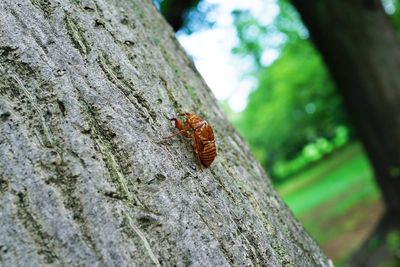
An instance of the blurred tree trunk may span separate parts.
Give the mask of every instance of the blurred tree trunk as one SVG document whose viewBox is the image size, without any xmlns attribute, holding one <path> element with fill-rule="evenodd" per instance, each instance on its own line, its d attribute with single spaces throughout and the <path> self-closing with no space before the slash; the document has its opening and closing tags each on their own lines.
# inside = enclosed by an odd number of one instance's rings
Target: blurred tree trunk
<svg viewBox="0 0 400 267">
<path fill-rule="evenodd" d="M 400 46 L 392 26 L 379 0 L 334 0 L 322 1 L 292 0 L 309 30 L 313 40 L 326 62 L 356 126 L 374 168 L 376 180 L 381 190 L 386 206 L 386 214 L 377 230 L 386 232 L 390 229 L 390 225 L 399 225 L 400 209 L 400 66 Z"/>
<path fill-rule="evenodd" d="M 160 5 L 160 11 L 171 26 L 175 32 L 176 32 L 184 26 L 186 19 L 187 21 L 187 16 L 191 9 L 197 6 L 200 0 L 163 0 Z"/>
<path fill-rule="evenodd" d="M 7 266 L 222 266 L 330 266 L 330 262 L 295 219 L 273 189 L 269 180 L 221 111 L 211 93 L 176 40 L 173 32 L 149 1 L 133 0 L 114 1 L 94 0 L 69 1 L 41 0 L 0 1 L 0 266 Z M 175 130 L 168 119 L 183 111 L 194 111 L 204 116 L 214 126 L 219 156 L 209 169 L 199 170 L 187 140 L 177 138 L 166 140 L 161 139 Z"/>
</svg>

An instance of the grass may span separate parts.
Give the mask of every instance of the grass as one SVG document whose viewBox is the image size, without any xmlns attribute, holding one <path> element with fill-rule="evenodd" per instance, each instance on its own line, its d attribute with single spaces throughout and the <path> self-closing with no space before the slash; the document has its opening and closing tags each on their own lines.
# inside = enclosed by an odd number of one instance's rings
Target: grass
<svg viewBox="0 0 400 267">
<path fill-rule="evenodd" d="M 379 192 L 375 184 L 372 171 L 364 152 L 359 143 L 352 143 L 338 150 L 331 155 L 297 174 L 290 180 L 276 188 L 287 204 L 302 223 L 306 229 L 322 247 L 333 251 L 324 251 L 335 260 L 340 261 L 353 249 L 361 243 L 371 224 L 365 223 L 377 218 L 379 214 L 371 214 L 371 207 L 375 207 L 374 213 L 379 212 L 380 202 Z M 340 238 L 352 240 L 340 245 Z"/>
</svg>

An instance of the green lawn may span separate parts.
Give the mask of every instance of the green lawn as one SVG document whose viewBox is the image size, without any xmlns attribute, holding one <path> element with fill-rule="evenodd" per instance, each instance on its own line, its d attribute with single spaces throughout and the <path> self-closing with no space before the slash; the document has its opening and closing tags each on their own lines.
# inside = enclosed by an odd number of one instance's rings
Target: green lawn
<svg viewBox="0 0 400 267">
<path fill-rule="evenodd" d="M 339 261 L 360 243 L 360 227 L 366 225 L 365 221 L 378 216 L 372 216 L 371 209 L 379 211 L 376 207 L 380 207 L 380 196 L 374 180 L 370 165 L 359 143 L 352 143 L 338 150 L 331 155 L 297 174 L 289 181 L 276 188 L 291 209 L 307 230 L 321 246 L 334 251 L 326 251 L 328 255 Z M 352 240 L 353 244 L 346 244 L 336 248 L 333 244 L 340 242 L 336 239 L 343 237 Z M 353 234 L 353 238 L 348 238 Z"/>
</svg>

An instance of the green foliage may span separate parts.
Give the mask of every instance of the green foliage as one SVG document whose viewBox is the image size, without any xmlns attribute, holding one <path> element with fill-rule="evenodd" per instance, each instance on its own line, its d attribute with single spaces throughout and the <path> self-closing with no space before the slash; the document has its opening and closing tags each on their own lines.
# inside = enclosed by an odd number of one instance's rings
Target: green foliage
<svg viewBox="0 0 400 267">
<path fill-rule="evenodd" d="M 342 102 L 336 91 L 320 56 L 307 37 L 308 34 L 294 9 L 282 0 L 280 13 L 276 19 L 274 24 L 265 26 L 247 12 L 243 11 L 234 12 L 235 23 L 240 41 L 238 46 L 232 51 L 236 54 L 253 58 L 254 66 L 250 74 L 258 80 L 258 86 L 249 97 L 247 107 L 234 123 L 250 145 L 253 151 L 264 167 L 269 171 L 273 178 L 290 174 L 294 170 L 299 170 L 294 165 L 301 167 L 312 161 L 308 152 L 312 151 L 317 145 L 306 146 L 311 143 L 322 145 L 326 147 L 325 152 L 330 152 L 335 145 L 337 134 L 343 127 L 347 127 L 346 116 L 342 106 Z M 264 66 L 262 58 L 267 49 L 274 49 L 279 51 L 279 56 L 270 66 Z M 298 160 L 292 163 L 291 171 L 282 169 L 290 160 Z M 315 160 L 322 156 L 320 147 Z M 304 156 L 302 160 L 298 158 Z"/>
<path fill-rule="evenodd" d="M 394 231 L 392 231 L 387 234 L 386 239 L 387 245 L 392 254 L 396 256 L 396 257 L 400 259 L 400 231 L 398 230 Z"/>
<path fill-rule="evenodd" d="M 319 138 L 314 142 L 308 144 L 304 146 L 302 152 L 297 155 L 293 160 L 285 161 L 279 161 L 275 163 L 272 170 L 274 174 L 276 174 L 277 179 L 282 178 L 288 177 L 298 172 L 310 164 L 319 160 L 333 151 L 339 148 L 345 144 L 349 141 L 349 134 L 347 128 L 343 126 L 336 127 L 336 134 L 334 138 L 330 141 L 325 138 Z"/>
<path fill-rule="evenodd" d="M 389 18 L 392 24 L 396 31 L 397 36 L 400 40 L 400 1 L 398 0 L 382 0 L 382 2 L 387 14 L 389 15 Z"/>
<path fill-rule="evenodd" d="M 400 20 L 399 13 L 400 1 L 398 0 L 381 0 L 382 4 L 383 7 L 387 15 L 388 14 L 389 16 L 391 21 L 392 21 L 394 28 L 398 31 L 400 28 Z"/>
</svg>

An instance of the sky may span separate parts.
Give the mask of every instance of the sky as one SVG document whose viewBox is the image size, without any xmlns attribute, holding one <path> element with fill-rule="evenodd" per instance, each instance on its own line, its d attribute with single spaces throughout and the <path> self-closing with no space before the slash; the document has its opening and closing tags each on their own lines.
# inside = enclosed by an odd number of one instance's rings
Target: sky
<svg viewBox="0 0 400 267">
<path fill-rule="evenodd" d="M 233 19 L 231 12 L 236 9 L 248 10 L 264 24 L 270 24 L 280 9 L 274 0 L 205 0 L 206 4 L 213 4 L 217 7 L 209 14 L 215 22 L 213 27 L 195 32 L 189 35 L 182 33 L 178 33 L 178 39 L 188 53 L 192 56 L 197 68 L 215 95 L 218 100 L 227 100 L 231 108 L 237 112 L 241 111 L 245 108 L 247 96 L 256 85 L 255 80 L 248 77 L 244 79 L 244 73 L 249 69 L 251 62 L 231 54 L 231 50 L 238 41 L 233 23 Z M 277 56 L 276 52 L 269 50 L 263 56 L 265 65 L 274 60 Z"/>
</svg>

